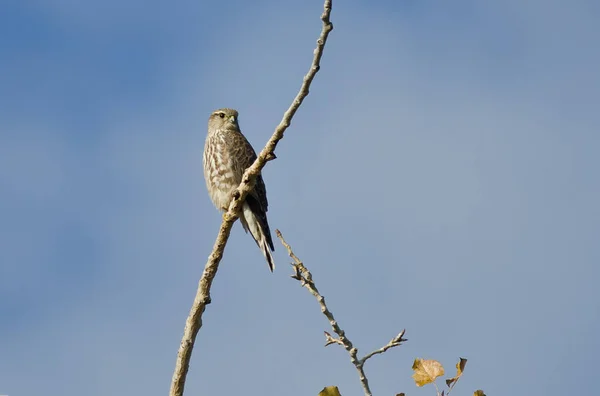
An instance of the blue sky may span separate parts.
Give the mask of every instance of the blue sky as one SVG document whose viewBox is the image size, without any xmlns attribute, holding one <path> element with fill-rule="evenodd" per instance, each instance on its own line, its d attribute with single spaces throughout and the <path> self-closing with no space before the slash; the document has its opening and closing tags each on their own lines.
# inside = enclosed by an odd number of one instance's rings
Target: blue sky
<svg viewBox="0 0 600 396">
<path fill-rule="evenodd" d="M 503 2 L 335 1 L 332 17 L 335 26 L 311 92 L 277 150 L 278 159 L 265 167 L 272 229 L 279 228 L 309 268 L 344 330 L 363 354 L 381 346 L 405 327 L 408 343 L 370 361 L 366 367 L 374 394 L 433 395 L 432 388 L 415 388 L 410 367 L 415 357 L 439 359 L 450 372 L 459 357 L 469 358 L 466 374 L 453 392 L 465 395 L 481 387 L 488 394 L 593 394 L 600 329 L 600 257 L 599 108 L 600 100 L 599 5 L 594 1 L 510 0 Z M 221 220 L 206 193 L 200 165 L 208 114 L 218 107 L 237 107 L 242 129 L 258 151 L 263 146 L 293 98 L 308 67 L 320 26 L 321 1 L 231 1 L 226 4 L 201 1 L 4 1 L 0 17 L 0 242 L 0 393 L 12 396 L 167 394 L 185 319 Z M 276 272 L 272 275 L 251 238 L 236 223 L 216 280 L 193 357 L 185 394 L 276 394 L 315 395 L 323 386 L 337 384 L 344 396 L 361 394 L 360 383 L 344 349 L 324 346 L 323 330 L 330 330 L 314 299 L 291 278 L 284 249 L 276 244 Z"/>
</svg>

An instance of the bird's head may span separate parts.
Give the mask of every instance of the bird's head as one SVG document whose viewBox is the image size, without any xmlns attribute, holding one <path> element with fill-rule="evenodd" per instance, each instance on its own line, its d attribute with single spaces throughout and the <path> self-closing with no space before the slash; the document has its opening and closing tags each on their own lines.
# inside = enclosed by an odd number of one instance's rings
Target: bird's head
<svg viewBox="0 0 600 396">
<path fill-rule="evenodd" d="M 209 131 L 224 130 L 239 130 L 238 119 L 238 113 L 235 109 L 223 108 L 213 112 L 209 118 L 208 125 Z"/>
</svg>

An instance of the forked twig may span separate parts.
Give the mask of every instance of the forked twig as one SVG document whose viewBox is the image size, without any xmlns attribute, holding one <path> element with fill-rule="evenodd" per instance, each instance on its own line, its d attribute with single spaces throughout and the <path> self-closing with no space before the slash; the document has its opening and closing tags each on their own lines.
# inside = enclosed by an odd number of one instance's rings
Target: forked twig
<svg viewBox="0 0 600 396">
<path fill-rule="evenodd" d="M 282 244 L 287 250 L 289 256 L 295 261 L 292 264 L 294 273 L 291 277 L 299 281 L 301 285 L 307 289 L 317 300 L 321 308 L 322 313 L 327 317 L 333 330 L 338 337 L 337 339 L 327 332 L 325 332 L 326 341 L 325 346 L 336 344 L 342 345 L 348 352 L 352 363 L 358 371 L 359 376 L 365 395 L 370 396 L 372 395 L 366 375 L 364 371 L 364 365 L 367 360 L 374 356 L 385 352 L 389 349 L 398 346 L 403 342 L 408 340 L 403 338 L 405 331 L 404 329 L 387 344 L 381 348 L 370 353 L 361 358 L 357 358 L 358 350 L 347 337 L 335 319 L 332 313 L 327 306 L 324 298 L 318 290 L 312 278 L 312 275 L 299 258 L 294 253 L 291 247 L 285 240 L 279 230 L 275 231 Z"/>
</svg>

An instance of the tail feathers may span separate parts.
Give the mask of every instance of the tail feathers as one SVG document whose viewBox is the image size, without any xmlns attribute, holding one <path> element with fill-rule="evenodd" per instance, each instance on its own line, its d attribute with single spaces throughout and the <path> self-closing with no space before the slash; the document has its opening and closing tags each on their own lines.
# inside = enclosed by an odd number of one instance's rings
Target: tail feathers
<svg viewBox="0 0 600 396">
<path fill-rule="evenodd" d="M 253 208 L 252 202 L 248 203 L 248 199 L 243 205 L 242 212 L 240 216 L 240 221 L 245 231 L 250 233 L 265 257 L 270 270 L 272 273 L 275 267 L 273 256 L 271 252 L 274 251 L 274 248 L 266 215 L 260 208 Z"/>
<path fill-rule="evenodd" d="M 264 255 L 268 265 L 271 272 L 273 272 L 275 267 L 274 261 L 271 250 L 270 250 L 268 246 L 263 242 L 262 245 L 259 245 Z"/>
</svg>

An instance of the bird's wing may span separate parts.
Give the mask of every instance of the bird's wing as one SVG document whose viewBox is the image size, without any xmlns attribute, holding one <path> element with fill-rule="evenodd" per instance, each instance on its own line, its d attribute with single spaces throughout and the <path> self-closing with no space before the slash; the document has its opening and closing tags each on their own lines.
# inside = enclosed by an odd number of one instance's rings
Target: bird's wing
<svg viewBox="0 0 600 396">
<path fill-rule="evenodd" d="M 268 202 L 265 184 L 260 173 L 257 177 L 254 188 L 246 198 L 246 202 L 259 222 L 267 243 L 272 252 L 274 247 L 266 213 L 268 209 Z M 253 164 L 257 157 L 253 148 L 244 135 L 240 134 L 238 140 L 234 146 L 239 150 L 233 157 L 239 159 L 239 168 L 240 180 L 245 170 Z M 269 263 L 272 269 L 272 258 Z"/>
<path fill-rule="evenodd" d="M 238 140 L 234 146 L 239 151 L 232 157 L 239 159 L 238 170 L 240 181 L 241 183 L 241 178 L 246 169 L 253 164 L 257 157 L 256 152 L 243 134 L 239 133 L 237 140 Z M 268 203 L 266 189 L 262 176 L 259 174 L 256 180 L 255 186 L 253 190 L 250 194 L 258 203 L 263 211 L 267 213 L 268 207 Z"/>
</svg>

